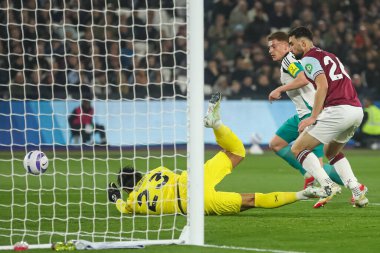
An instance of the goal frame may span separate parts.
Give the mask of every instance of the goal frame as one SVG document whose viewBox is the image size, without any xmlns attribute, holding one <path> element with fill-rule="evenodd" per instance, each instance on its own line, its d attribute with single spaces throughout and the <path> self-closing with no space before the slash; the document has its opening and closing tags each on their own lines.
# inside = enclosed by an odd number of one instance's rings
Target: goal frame
<svg viewBox="0 0 380 253">
<path fill-rule="evenodd" d="M 188 198 L 189 202 L 188 209 L 188 217 L 189 235 L 185 243 L 193 245 L 204 245 L 204 176 L 203 172 L 204 160 L 204 128 L 203 124 L 204 86 L 204 55 L 203 40 L 204 29 L 203 22 L 204 18 L 203 5 L 203 0 L 187 0 L 188 25 L 187 34 L 188 45 L 187 49 L 188 69 L 188 112 L 188 124 L 189 128 L 188 149 L 188 163 L 187 161 L 189 175 L 188 186 Z"/>
</svg>

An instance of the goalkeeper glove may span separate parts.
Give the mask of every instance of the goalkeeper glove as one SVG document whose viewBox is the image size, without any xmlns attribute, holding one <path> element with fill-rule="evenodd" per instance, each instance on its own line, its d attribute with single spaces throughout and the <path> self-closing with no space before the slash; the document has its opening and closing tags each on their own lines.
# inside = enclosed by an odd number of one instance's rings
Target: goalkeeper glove
<svg viewBox="0 0 380 253">
<path fill-rule="evenodd" d="M 109 183 L 108 188 L 108 195 L 109 201 L 114 202 L 115 202 L 122 197 L 121 196 L 120 190 L 119 190 L 114 182 L 110 182 L 112 183 Z"/>
</svg>

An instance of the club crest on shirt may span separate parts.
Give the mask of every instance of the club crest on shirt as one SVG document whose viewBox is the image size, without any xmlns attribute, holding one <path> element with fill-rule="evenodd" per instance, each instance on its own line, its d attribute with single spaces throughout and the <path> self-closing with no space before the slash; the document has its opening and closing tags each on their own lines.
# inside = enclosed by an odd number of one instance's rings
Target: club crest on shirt
<svg viewBox="0 0 380 253">
<path fill-rule="evenodd" d="M 311 64 L 309 63 L 305 65 L 305 68 L 308 73 L 311 74 L 313 68 Z"/>
</svg>

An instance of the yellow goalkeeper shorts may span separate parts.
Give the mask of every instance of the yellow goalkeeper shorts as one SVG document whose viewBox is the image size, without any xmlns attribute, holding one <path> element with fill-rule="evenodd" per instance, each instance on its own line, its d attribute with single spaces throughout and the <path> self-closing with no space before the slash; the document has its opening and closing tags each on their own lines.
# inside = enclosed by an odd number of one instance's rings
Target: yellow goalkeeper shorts
<svg viewBox="0 0 380 253">
<path fill-rule="evenodd" d="M 230 174 L 233 168 L 231 161 L 228 157 L 224 152 L 218 152 L 214 157 L 207 161 L 204 167 L 204 208 L 205 214 L 210 215 L 214 215 L 235 214 L 240 212 L 240 208 L 242 203 L 242 198 L 240 194 L 232 192 L 223 192 L 215 191 L 216 186 L 226 175 Z M 181 204 L 184 210 L 187 210 L 187 203 L 186 199 L 187 193 L 187 177 L 188 179 L 187 171 L 184 171 L 181 175 L 179 179 L 180 188 Z"/>
<path fill-rule="evenodd" d="M 239 213 L 242 202 L 242 198 L 239 193 L 229 192 L 223 192 L 215 191 L 215 188 L 218 183 L 221 182 L 224 177 L 231 173 L 232 169 L 233 169 L 231 161 L 227 155 L 223 152 L 218 152 L 214 157 L 207 161 L 204 167 L 204 184 L 205 198 L 204 202 L 205 208 L 205 214 L 210 215 L 217 214 L 215 215 L 232 214 Z"/>
</svg>

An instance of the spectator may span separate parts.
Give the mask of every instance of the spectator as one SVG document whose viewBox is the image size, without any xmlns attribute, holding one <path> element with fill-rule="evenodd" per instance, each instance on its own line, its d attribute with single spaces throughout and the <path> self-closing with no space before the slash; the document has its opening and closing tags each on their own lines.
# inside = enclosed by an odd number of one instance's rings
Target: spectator
<svg viewBox="0 0 380 253">
<path fill-rule="evenodd" d="M 274 3 L 274 7 L 269 19 L 271 28 L 279 30 L 277 29 L 287 28 L 289 27 L 291 23 L 291 19 L 290 18 L 285 11 L 285 3 L 281 1 L 277 1 Z"/>
<path fill-rule="evenodd" d="M 5 47 L 4 47 L 2 42 L 0 42 L 0 98 L 8 98 L 9 96 L 9 92 L 8 88 L 9 82 L 9 71 L 6 71 L 9 69 L 9 65 L 8 58 L 6 55 L 7 53 Z"/>
<path fill-rule="evenodd" d="M 205 75 L 204 77 L 205 81 L 205 85 L 208 85 L 213 86 L 219 75 L 219 71 L 218 69 L 217 62 L 214 60 L 210 60 L 207 64 L 207 66 L 205 70 Z"/>
<path fill-rule="evenodd" d="M 229 97 L 231 99 L 240 99 L 242 96 L 241 92 L 240 92 L 242 87 L 239 81 L 235 80 L 233 80 L 231 86 L 231 93 Z"/>
<path fill-rule="evenodd" d="M 257 89 L 257 86 L 253 83 L 253 79 L 250 75 L 246 75 L 248 76 L 245 76 L 242 82 L 242 86 L 239 93 L 239 96 L 244 99 L 248 99 L 252 97 L 256 93 Z"/>
<path fill-rule="evenodd" d="M 358 94 L 359 98 L 362 99 L 363 97 L 368 95 L 368 88 L 364 86 L 362 79 L 362 77 L 358 74 L 353 74 L 352 77 L 352 84 L 354 85 L 355 89 Z"/>
<path fill-rule="evenodd" d="M 264 12 L 263 8 L 263 4 L 259 1 L 255 1 L 254 5 L 252 9 L 248 11 L 248 18 L 250 22 L 254 21 L 257 15 L 261 16 L 264 21 L 268 21 L 269 20 L 268 15 Z"/>
<path fill-rule="evenodd" d="M 243 31 L 245 27 L 249 22 L 248 13 L 248 5 L 246 0 L 239 0 L 237 4 L 230 14 L 229 21 L 229 25 L 231 30 L 235 28 L 238 25 L 242 25 Z"/>
<path fill-rule="evenodd" d="M 75 96 L 79 95 L 80 76 L 79 67 L 79 61 L 78 56 L 70 55 L 69 54 L 66 58 L 67 64 L 67 69 L 66 74 L 68 87 L 68 91 L 70 95 L 75 97 Z"/>
<path fill-rule="evenodd" d="M 272 84 L 270 83 L 269 78 L 268 76 L 264 74 L 260 74 L 257 79 L 257 98 L 262 99 L 266 99 L 268 95 L 273 89 L 274 88 Z"/>
<path fill-rule="evenodd" d="M 16 73 L 10 84 L 10 94 L 13 98 L 24 99 L 25 99 L 25 82 L 23 73 L 20 71 Z"/>
<path fill-rule="evenodd" d="M 219 76 L 215 83 L 214 90 L 214 92 L 216 92 L 218 91 L 224 94 L 229 95 L 230 95 L 230 89 L 227 77 L 223 75 L 222 75 L 220 76 Z"/>
<path fill-rule="evenodd" d="M 372 100 L 368 97 L 363 100 L 364 110 L 364 117 L 359 129 L 355 134 L 353 138 L 356 142 L 356 146 L 361 147 L 370 147 L 374 149 L 378 149 L 378 144 L 376 143 L 380 141 L 380 109 L 375 105 L 374 105 Z"/>
<path fill-rule="evenodd" d="M 247 25 L 244 34 L 246 40 L 250 43 L 257 43 L 260 39 L 260 38 L 269 34 L 270 32 L 270 26 L 268 20 L 266 20 L 266 15 L 263 11 L 259 9 L 255 16 L 255 19 Z"/>
<path fill-rule="evenodd" d="M 231 32 L 228 28 L 228 26 L 224 15 L 220 14 L 219 13 L 216 17 L 216 18 L 213 25 L 212 24 L 208 30 L 207 35 L 207 36 L 211 41 L 215 42 L 219 40 L 224 39 L 224 40 L 228 39 L 231 33 Z"/>
<path fill-rule="evenodd" d="M 68 119 L 69 124 L 71 131 L 71 138 L 74 139 L 74 144 L 78 144 L 81 136 L 82 144 L 90 144 L 94 142 L 93 137 L 94 134 L 99 133 L 100 137 L 100 144 L 104 145 L 107 144 L 105 130 L 104 126 L 94 123 L 93 119 L 94 111 L 89 100 L 82 100 L 81 105 L 75 108 L 72 112 Z"/>
<path fill-rule="evenodd" d="M 252 70 L 252 66 L 251 61 L 246 61 L 248 60 L 242 57 L 243 56 L 238 56 L 235 61 L 235 69 L 231 76 L 232 78 L 232 80 L 237 80 L 241 82 L 246 76 L 250 75 L 250 71 Z"/>
<path fill-rule="evenodd" d="M 176 1 L 174 9 L 173 1 L 111 1 L 107 6 L 101 1 L 68 1 L 64 4 L 60 1 L 55 1 L 54 9 L 49 1 L 25 1 L 24 6 L 21 1 L 0 1 L 1 38 L 0 45 L 0 96 L 39 99 L 40 85 L 47 87 L 44 97 L 51 97 L 65 99 L 68 95 L 75 97 L 91 95 L 94 87 L 98 99 L 120 99 L 120 89 L 123 97 L 134 98 L 134 92 L 142 88 L 145 97 L 155 96 L 167 87 L 175 97 L 175 86 L 181 82 L 181 92 L 187 92 L 182 79 L 187 76 L 186 13 L 182 1 Z M 361 97 L 366 96 L 360 92 L 368 89 L 376 99 L 380 99 L 380 53 L 380 21 L 378 1 L 327 1 L 321 2 L 308 0 L 298 1 L 271 0 L 265 1 L 238 0 L 216 0 L 206 1 L 205 14 L 205 61 L 217 60 L 218 75 L 223 75 L 229 80 L 238 80 L 241 84 L 247 75 L 267 74 L 270 84 L 279 70 L 270 63 L 266 48 L 266 36 L 274 29 L 287 29 L 291 26 L 306 25 L 312 29 L 316 39 L 315 44 L 335 53 L 346 66 L 350 73 L 360 75 L 362 79 L 358 92 Z M 148 73 L 148 85 L 129 83 L 124 80 L 145 79 L 133 59 L 137 56 L 147 61 L 151 54 L 158 57 L 153 70 L 145 64 L 144 71 Z M 246 49 L 253 49 L 250 54 L 240 53 Z M 44 70 L 36 77 L 36 67 Z M 268 63 L 271 71 L 263 71 Z M 11 87 L 15 92 L 8 95 Z M 158 69 L 161 73 L 152 74 Z M 50 93 L 50 85 L 54 90 Z M 49 70 L 54 76 L 49 76 Z M 252 94 L 251 98 L 257 98 Z"/>
<path fill-rule="evenodd" d="M 231 12 L 234 7 L 233 3 L 233 0 L 218 0 L 214 5 L 212 9 L 212 20 L 214 21 L 219 14 L 223 15 L 226 20 L 228 20 Z"/>
<path fill-rule="evenodd" d="M 139 16 L 139 11 L 135 10 L 131 13 L 133 14 L 127 19 L 127 25 L 131 27 L 133 27 L 133 34 L 134 38 L 133 39 L 142 41 L 146 40 L 147 36 L 147 33 L 145 28 L 146 22 L 143 21 Z"/>
<path fill-rule="evenodd" d="M 364 71 L 364 77 L 366 85 L 371 93 L 376 99 L 380 99 L 380 69 L 376 66 L 378 66 L 375 61 L 369 61 L 365 70 Z"/>
</svg>

